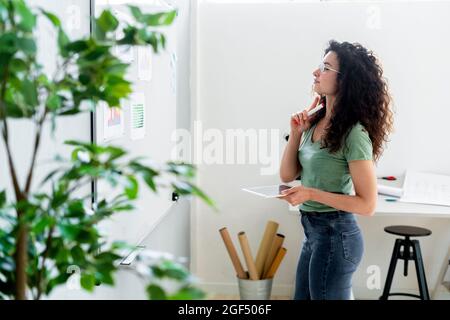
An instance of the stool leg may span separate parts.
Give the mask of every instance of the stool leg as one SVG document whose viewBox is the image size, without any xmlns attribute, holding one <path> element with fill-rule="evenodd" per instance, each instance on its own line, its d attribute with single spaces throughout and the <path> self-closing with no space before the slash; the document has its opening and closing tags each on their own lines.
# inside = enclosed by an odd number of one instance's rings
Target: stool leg
<svg viewBox="0 0 450 320">
<path fill-rule="evenodd" d="M 419 288 L 422 301 L 423 300 L 430 300 L 426 279 L 423 262 L 419 242 L 418 240 L 413 240 L 414 259 L 415 263 L 417 276 L 419 284 Z"/>
<path fill-rule="evenodd" d="M 407 239 L 404 244 L 403 249 L 404 267 L 404 276 L 406 277 L 408 274 L 408 263 L 410 256 L 410 245 L 408 239 Z"/>
<path fill-rule="evenodd" d="M 381 295 L 380 300 L 387 300 L 389 295 L 390 288 L 391 288 L 393 278 L 398 258 L 400 253 L 400 248 L 402 243 L 402 239 L 396 239 L 393 251 L 391 258 L 390 264 L 382 296 Z"/>
</svg>

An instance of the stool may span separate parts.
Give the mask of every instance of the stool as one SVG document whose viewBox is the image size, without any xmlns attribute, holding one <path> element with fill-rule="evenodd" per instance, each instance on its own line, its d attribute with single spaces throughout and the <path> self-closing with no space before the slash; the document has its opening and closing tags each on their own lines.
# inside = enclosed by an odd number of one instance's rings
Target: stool
<svg viewBox="0 0 450 320">
<path fill-rule="evenodd" d="M 432 233 L 430 230 L 423 228 L 411 226 L 388 226 L 383 229 L 388 233 L 406 237 L 403 239 L 397 238 L 394 247 L 386 280 L 382 296 L 381 295 L 380 300 L 387 300 L 389 296 L 399 295 L 402 296 L 408 296 L 418 298 L 424 300 L 430 300 L 425 274 L 420 246 L 418 240 L 410 240 L 410 237 L 418 237 L 427 236 Z M 404 276 L 408 276 L 408 261 L 414 259 L 419 287 L 420 295 L 416 295 L 405 293 L 389 293 L 390 290 L 397 262 L 398 259 L 404 260 Z"/>
</svg>

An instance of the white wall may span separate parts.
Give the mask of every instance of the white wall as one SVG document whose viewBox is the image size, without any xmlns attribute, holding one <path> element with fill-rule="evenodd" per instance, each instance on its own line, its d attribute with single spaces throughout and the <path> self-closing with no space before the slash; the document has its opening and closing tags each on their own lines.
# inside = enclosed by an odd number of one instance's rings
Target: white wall
<svg viewBox="0 0 450 320">
<path fill-rule="evenodd" d="M 278 129 L 278 135 L 262 144 L 270 149 L 273 159 L 280 160 L 285 144 L 282 134 L 288 132 L 290 114 L 307 106 L 313 77 L 312 72 L 320 61 L 328 40 L 357 41 L 375 51 L 381 59 L 394 98 L 396 132 L 392 136 L 387 149 L 377 168 L 378 173 L 401 175 L 406 168 L 450 174 L 450 147 L 443 137 L 449 135 L 448 119 L 450 115 L 446 94 L 449 82 L 450 65 L 443 63 L 450 54 L 450 45 L 445 40 L 449 35 L 450 2 L 370 2 L 250 3 L 199 1 L 196 23 L 195 58 L 193 65 L 195 76 L 193 122 L 200 119 L 204 130 L 215 128 L 216 132 L 203 140 L 194 136 L 196 151 L 201 145 L 205 150 L 213 139 L 219 140 L 227 129 Z M 267 200 L 239 191 L 242 186 L 274 184 L 279 182 L 278 171 L 266 176 L 261 171 L 268 164 L 250 164 L 247 156 L 244 164 L 204 163 L 200 156 L 196 157 L 200 172 L 198 182 L 217 202 L 222 212 L 217 216 L 201 202 L 193 203 L 193 269 L 211 291 L 238 294 L 234 272 L 218 231 L 222 227 L 227 226 L 237 247 L 237 232 L 245 230 L 255 255 L 267 220 L 274 220 L 280 223 L 280 232 L 286 235 L 287 255 L 278 272 L 274 284 L 274 294 L 291 295 L 303 233 L 298 216 L 288 211 L 286 203 L 278 200 Z M 420 239 L 430 291 L 434 288 L 449 248 L 450 238 L 450 220 L 435 218 L 413 218 L 406 216 L 357 217 L 365 238 L 365 256 L 354 278 L 354 290 L 357 298 L 377 298 L 382 290 L 369 290 L 365 284 L 368 278 L 367 267 L 374 265 L 381 267 L 381 289 L 384 282 L 395 238 L 382 231 L 386 225 L 408 224 L 426 227 L 433 231 L 433 236 Z M 404 279 L 398 270 L 393 285 L 394 290 L 416 291 L 415 269 L 411 266 L 409 278 Z M 230 150 L 223 149 L 224 156 Z"/>
</svg>

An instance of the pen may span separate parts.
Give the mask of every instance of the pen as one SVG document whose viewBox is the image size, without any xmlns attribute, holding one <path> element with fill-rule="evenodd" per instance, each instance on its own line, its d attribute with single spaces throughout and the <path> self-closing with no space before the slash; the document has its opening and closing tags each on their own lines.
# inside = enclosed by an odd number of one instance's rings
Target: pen
<svg viewBox="0 0 450 320">
<path fill-rule="evenodd" d="M 308 113 L 308 116 L 310 116 L 317 112 L 318 111 L 323 108 L 323 104 L 320 104 L 318 105 L 314 108 L 309 111 L 308 111 L 307 115 Z"/>
<path fill-rule="evenodd" d="M 396 180 L 398 179 L 394 176 L 386 176 L 378 178 L 381 179 L 388 180 L 391 181 Z"/>
</svg>

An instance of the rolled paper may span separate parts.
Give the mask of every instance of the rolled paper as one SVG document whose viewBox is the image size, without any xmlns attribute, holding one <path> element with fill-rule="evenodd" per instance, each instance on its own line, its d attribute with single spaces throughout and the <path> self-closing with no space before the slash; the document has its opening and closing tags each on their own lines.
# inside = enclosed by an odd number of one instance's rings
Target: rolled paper
<svg viewBox="0 0 450 320">
<path fill-rule="evenodd" d="M 276 255 L 279 250 L 282 246 L 285 236 L 281 234 L 276 234 L 275 238 L 273 242 L 270 250 L 264 265 L 264 270 L 263 274 L 262 279 L 266 279 L 267 278 L 267 274 L 271 265 L 272 265 Z"/>
<path fill-rule="evenodd" d="M 238 236 L 241 247 L 246 263 L 248 270 L 249 276 L 251 280 L 259 280 L 259 275 L 256 268 L 251 252 L 250 248 L 246 234 L 242 231 L 243 232 L 239 232 Z"/>
<path fill-rule="evenodd" d="M 287 249 L 283 247 L 281 248 L 280 248 L 267 274 L 267 278 L 273 278 L 287 251 Z"/>
<path fill-rule="evenodd" d="M 242 279 L 247 279 L 247 275 L 243 268 L 240 260 L 234 245 L 232 241 L 228 231 L 226 227 L 224 227 L 219 230 L 226 248 L 230 257 L 235 270 L 238 277 Z"/>
<path fill-rule="evenodd" d="M 398 187 L 394 187 L 380 184 L 377 184 L 377 190 L 379 194 L 397 197 L 401 197 L 403 194 L 403 189 Z"/>
<path fill-rule="evenodd" d="M 279 225 L 277 222 L 271 221 L 267 221 L 266 228 L 257 253 L 256 260 L 256 267 L 259 275 L 262 275 L 264 270 L 264 265 L 268 255 Z"/>
</svg>

